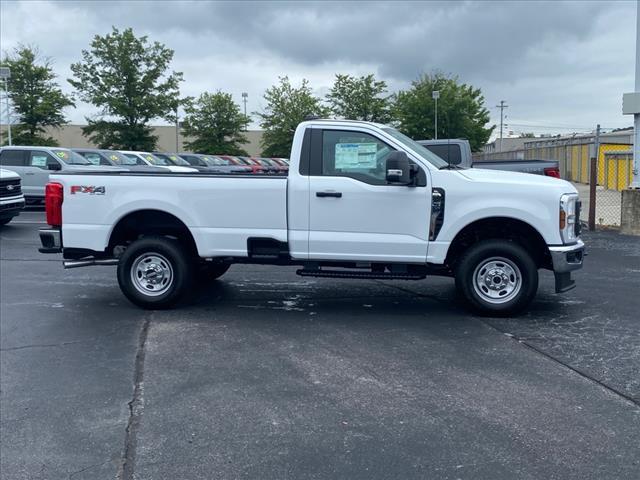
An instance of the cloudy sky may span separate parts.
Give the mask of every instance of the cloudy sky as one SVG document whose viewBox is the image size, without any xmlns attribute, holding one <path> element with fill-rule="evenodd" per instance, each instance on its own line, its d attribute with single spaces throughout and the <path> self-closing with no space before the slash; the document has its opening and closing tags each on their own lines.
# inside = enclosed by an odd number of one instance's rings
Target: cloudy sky
<svg viewBox="0 0 640 480">
<path fill-rule="evenodd" d="M 280 75 L 288 75 L 296 83 L 307 77 L 317 95 L 324 95 L 330 87 L 335 73 L 364 74 L 373 73 L 386 80 L 392 91 L 405 88 L 419 75 L 436 69 L 457 75 L 465 82 L 481 88 L 495 123 L 499 122 L 498 102 L 504 99 L 508 105 L 506 122 L 509 130 L 551 133 L 589 130 L 597 123 L 608 129 L 632 125 L 632 119 L 621 115 L 621 93 L 634 90 L 636 1 L 604 2 L 394 2 L 187 2 L 151 1 L 53 2 L 1 0 L 0 7 L 1 51 L 9 52 L 20 43 L 37 45 L 43 54 L 52 58 L 63 89 L 73 91 L 66 81 L 70 74 L 69 64 L 78 61 L 94 35 L 108 33 L 112 25 L 122 29 L 131 26 L 138 35 L 145 34 L 175 50 L 173 69 L 184 72 L 183 95 L 219 90 L 230 92 L 240 104 L 243 90 L 249 93 L 249 112 L 263 108 L 262 94 Z M 84 117 L 93 113 L 91 106 L 81 104 L 67 112 L 72 123 L 84 123 Z"/>
</svg>

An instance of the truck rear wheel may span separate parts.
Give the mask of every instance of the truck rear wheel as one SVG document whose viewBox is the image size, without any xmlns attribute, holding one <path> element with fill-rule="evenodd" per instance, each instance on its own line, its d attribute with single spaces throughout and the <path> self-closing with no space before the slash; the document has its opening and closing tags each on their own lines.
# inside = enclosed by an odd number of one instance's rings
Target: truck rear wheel
<svg viewBox="0 0 640 480">
<path fill-rule="evenodd" d="M 526 250 L 515 243 L 504 240 L 486 240 L 476 244 L 465 251 L 457 266 L 455 274 L 456 287 L 473 311 L 479 314 L 487 316 L 510 316 L 518 313 L 528 306 L 536 294 L 538 286 L 538 271 L 535 263 Z"/>
<path fill-rule="evenodd" d="M 190 291 L 193 280 L 194 271 L 192 258 L 177 241 L 164 237 L 154 237 L 141 238 L 133 242 L 123 253 L 118 264 L 117 275 L 120 287 L 125 296 L 133 303 L 143 308 L 152 309 L 162 309 L 172 307 L 183 298 Z"/>
</svg>

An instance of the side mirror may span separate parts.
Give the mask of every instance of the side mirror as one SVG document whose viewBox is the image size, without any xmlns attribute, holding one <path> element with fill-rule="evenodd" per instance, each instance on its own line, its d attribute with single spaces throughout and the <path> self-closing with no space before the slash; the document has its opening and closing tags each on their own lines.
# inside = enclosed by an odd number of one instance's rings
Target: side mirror
<svg viewBox="0 0 640 480">
<path fill-rule="evenodd" d="M 58 162 L 52 162 L 47 164 L 47 169 L 53 171 L 59 171 L 63 168 L 62 167 Z"/>
<path fill-rule="evenodd" d="M 412 183 L 412 170 L 406 153 L 401 151 L 395 151 L 390 153 L 386 160 L 386 179 L 389 184 L 410 186 Z"/>
</svg>

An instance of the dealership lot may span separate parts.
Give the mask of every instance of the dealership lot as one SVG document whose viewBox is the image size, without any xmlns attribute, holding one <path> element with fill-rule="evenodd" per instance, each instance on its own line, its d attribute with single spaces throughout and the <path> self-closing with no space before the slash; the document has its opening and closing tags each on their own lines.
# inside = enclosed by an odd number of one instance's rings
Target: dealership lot
<svg viewBox="0 0 640 480">
<path fill-rule="evenodd" d="M 38 254 L 37 230 L 45 214 L 31 209 L 0 231 L 1 471 L 5 478 L 220 478 L 637 478 L 640 465 L 640 331 L 638 320 L 640 281 L 640 241 L 608 231 L 585 235 L 589 251 L 584 270 L 577 273 L 578 289 L 561 296 L 553 295 L 553 275 L 542 273 L 540 292 L 529 313 L 515 319 L 483 319 L 472 316 L 457 304 L 451 279 L 430 278 L 417 283 L 307 279 L 295 276 L 295 268 L 234 266 L 221 281 L 202 287 L 195 302 L 176 311 L 146 312 L 131 306 L 120 293 L 112 266 L 63 271 L 57 258 Z"/>
</svg>

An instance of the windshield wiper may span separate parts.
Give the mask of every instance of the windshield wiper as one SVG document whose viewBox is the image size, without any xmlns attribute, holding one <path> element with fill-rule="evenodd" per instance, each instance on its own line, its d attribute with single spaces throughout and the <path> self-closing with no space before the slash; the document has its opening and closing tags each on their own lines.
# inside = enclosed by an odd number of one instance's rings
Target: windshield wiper
<svg viewBox="0 0 640 480">
<path fill-rule="evenodd" d="M 464 170 L 464 168 L 457 165 L 451 164 L 447 164 L 447 165 L 440 167 L 439 170 Z"/>
</svg>

